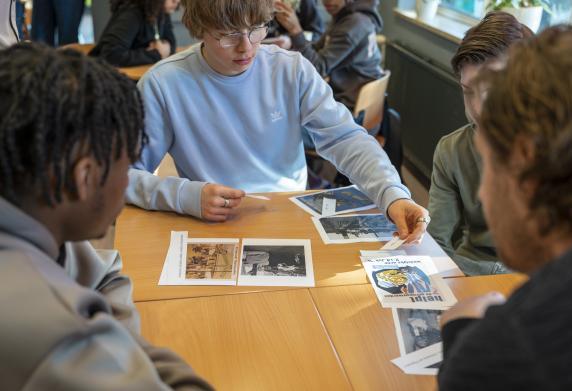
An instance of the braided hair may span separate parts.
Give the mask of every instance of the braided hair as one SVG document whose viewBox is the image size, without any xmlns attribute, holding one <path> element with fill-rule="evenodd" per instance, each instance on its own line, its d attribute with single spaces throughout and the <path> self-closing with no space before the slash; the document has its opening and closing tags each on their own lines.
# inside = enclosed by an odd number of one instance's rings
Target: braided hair
<svg viewBox="0 0 572 391">
<path fill-rule="evenodd" d="M 148 22 L 153 23 L 158 19 L 159 19 L 163 12 L 163 7 L 166 0 L 110 0 L 110 7 L 113 14 L 120 9 L 124 7 L 131 6 L 136 6 L 140 8 L 143 12 L 145 18 Z"/>
<path fill-rule="evenodd" d="M 70 49 L 56 50 L 40 44 L 20 43 L 0 52 L 0 159 L 0 195 L 16 205 L 22 196 L 40 196 L 50 205 L 62 202 L 62 190 L 74 193 L 76 189 L 72 176 L 73 164 L 79 155 L 91 155 L 103 168 L 101 186 L 106 181 L 112 159 L 117 160 L 125 150 L 132 163 L 138 159 L 141 149 L 147 142 L 143 121 L 144 112 L 140 95 L 133 82 L 109 65 Z"/>
</svg>

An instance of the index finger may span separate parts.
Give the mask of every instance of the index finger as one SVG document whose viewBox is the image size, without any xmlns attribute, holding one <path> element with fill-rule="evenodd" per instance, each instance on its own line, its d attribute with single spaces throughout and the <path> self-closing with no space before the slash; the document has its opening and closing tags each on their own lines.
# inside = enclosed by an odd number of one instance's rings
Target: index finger
<svg viewBox="0 0 572 391">
<path fill-rule="evenodd" d="M 414 242 L 420 239 L 426 231 L 427 225 L 427 223 L 423 222 L 415 222 L 415 227 L 413 231 L 407 237 L 405 243 L 409 243 Z"/>
<path fill-rule="evenodd" d="M 222 186 L 217 193 L 218 193 L 218 195 L 224 198 L 231 199 L 241 198 L 245 196 L 246 193 L 243 190 Z"/>
</svg>

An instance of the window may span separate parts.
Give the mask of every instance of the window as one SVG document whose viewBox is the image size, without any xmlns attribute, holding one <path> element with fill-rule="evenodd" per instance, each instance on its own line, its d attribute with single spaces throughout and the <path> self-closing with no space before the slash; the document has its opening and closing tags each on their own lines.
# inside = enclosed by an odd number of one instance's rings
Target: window
<svg viewBox="0 0 572 391">
<path fill-rule="evenodd" d="M 569 0 L 546 0 L 552 13 L 545 12 L 544 11 L 540 29 L 542 29 L 548 26 L 563 23 L 572 23 L 572 2 Z M 441 0 L 441 7 L 444 9 L 451 10 L 461 15 L 479 19 L 486 13 L 486 9 L 485 0 Z"/>
<path fill-rule="evenodd" d="M 456 11 L 467 16 L 479 19 L 484 15 L 485 11 L 485 0 L 442 0 L 441 5 L 442 7 Z"/>
</svg>

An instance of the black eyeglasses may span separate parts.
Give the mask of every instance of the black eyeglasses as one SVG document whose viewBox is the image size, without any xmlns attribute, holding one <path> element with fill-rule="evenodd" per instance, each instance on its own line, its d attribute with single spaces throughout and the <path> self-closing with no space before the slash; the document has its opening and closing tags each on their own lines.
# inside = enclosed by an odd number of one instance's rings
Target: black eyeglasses
<svg viewBox="0 0 572 391">
<path fill-rule="evenodd" d="M 261 42 L 266 36 L 268 32 L 268 25 L 266 24 L 262 26 L 255 27 L 244 33 L 238 32 L 227 34 L 223 34 L 218 40 L 221 47 L 225 48 L 234 47 L 239 45 L 244 35 L 248 35 L 247 36 L 251 44 L 255 44 Z"/>
</svg>

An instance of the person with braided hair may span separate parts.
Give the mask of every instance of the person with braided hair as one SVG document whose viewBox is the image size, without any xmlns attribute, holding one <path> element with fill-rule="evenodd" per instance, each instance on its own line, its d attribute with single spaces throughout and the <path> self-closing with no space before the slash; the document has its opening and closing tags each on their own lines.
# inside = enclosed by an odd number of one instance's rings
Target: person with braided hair
<svg viewBox="0 0 572 391">
<path fill-rule="evenodd" d="M 121 260 L 116 251 L 96 251 L 84 240 L 103 236 L 122 208 L 129 165 L 139 158 L 140 150 L 147 142 L 143 121 L 143 107 L 139 93 L 132 82 L 109 65 L 72 50 L 56 50 L 40 44 L 20 43 L 0 51 L 0 163 L 0 311 L 0 377 L 3 389 L 43 390 L 47 389 L 118 390 L 213 389 L 177 356 L 169 351 L 151 346 L 139 336 L 139 319 L 132 301 L 130 280 L 121 274 Z"/>
<path fill-rule="evenodd" d="M 93 56 L 101 57 L 113 65 L 121 67 L 152 64 L 176 52 L 176 41 L 170 16 L 179 6 L 180 0 L 110 0 L 112 15 L 99 41 L 89 54 Z"/>
</svg>

